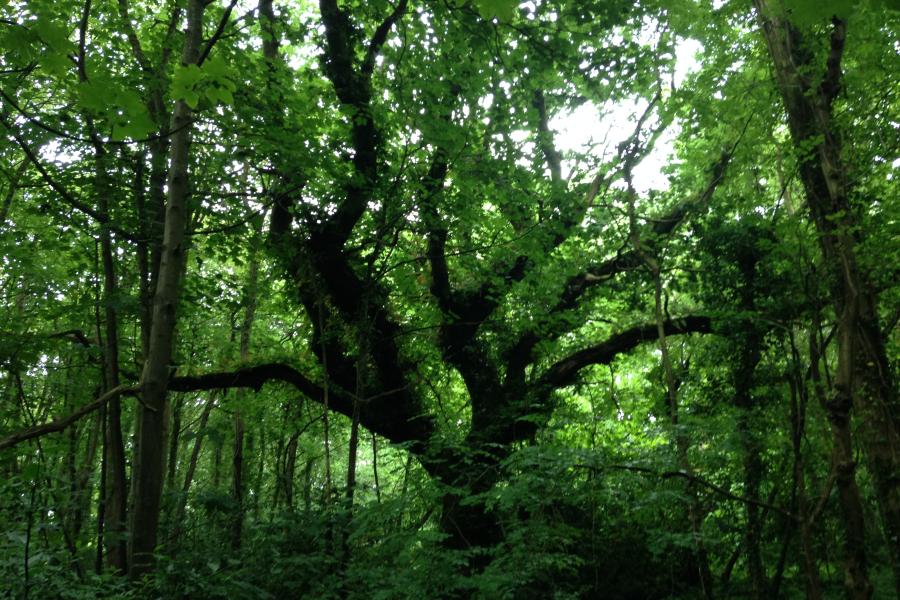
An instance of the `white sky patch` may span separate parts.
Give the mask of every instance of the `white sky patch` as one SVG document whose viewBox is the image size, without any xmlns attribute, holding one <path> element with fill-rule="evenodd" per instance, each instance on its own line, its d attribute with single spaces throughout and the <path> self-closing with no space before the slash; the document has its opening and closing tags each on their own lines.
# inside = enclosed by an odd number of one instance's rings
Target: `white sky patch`
<svg viewBox="0 0 900 600">
<path fill-rule="evenodd" d="M 594 152 L 606 152 L 608 156 L 615 154 L 618 144 L 633 134 L 636 120 L 646 107 L 646 101 L 628 101 L 617 104 L 609 104 L 602 107 L 586 104 L 567 114 L 559 115 L 551 121 L 550 126 L 555 132 L 555 143 L 561 152 L 584 152 L 595 144 Z M 634 183 L 638 193 L 645 194 L 651 189 L 664 190 L 668 188 L 668 178 L 662 171 L 669 160 L 678 132 L 678 124 L 673 122 L 660 137 L 647 157 L 634 170 Z M 692 39 L 681 40 L 677 47 L 674 78 L 676 87 L 680 87 L 687 76 L 699 66 L 697 55 L 702 49 L 701 43 Z M 564 176 L 568 177 L 575 166 L 571 161 L 564 161 Z"/>
<path fill-rule="evenodd" d="M 73 163 L 80 159 L 80 155 L 63 150 L 58 140 L 51 140 L 40 148 L 38 153 L 42 159 L 47 162 L 54 162 L 58 164 L 65 165 Z"/>
</svg>

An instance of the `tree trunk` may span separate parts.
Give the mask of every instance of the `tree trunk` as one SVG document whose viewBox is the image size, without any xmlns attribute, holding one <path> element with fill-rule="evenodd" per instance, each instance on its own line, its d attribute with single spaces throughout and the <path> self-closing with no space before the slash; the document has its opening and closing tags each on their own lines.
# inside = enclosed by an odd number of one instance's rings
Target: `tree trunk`
<svg viewBox="0 0 900 600">
<path fill-rule="evenodd" d="M 734 403 L 738 411 L 737 430 L 743 453 L 744 487 L 744 496 L 752 501 L 744 504 L 747 519 L 746 523 L 745 546 L 748 570 L 754 599 L 761 600 L 768 598 L 766 576 L 761 557 L 761 531 L 763 523 L 758 503 L 764 468 L 761 455 L 762 449 L 758 434 L 754 426 L 754 410 L 757 404 L 753 394 L 754 374 L 762 355 L 762 337 L 751 319 L 744 319 L 739 328 L 737 339 L 740 346 L 737 350 L 738 362 L 734 375 L 735 396 Z M 742 276 L 739 286 L 740 310 L 749 314 L 756 310 L 754 294 L 756 268 L 759 258 L 752 244 L 738 249 L 738 266 Z"/>
<path fill-rule="evenodd" d="M 130 515 L 129 574 L 132 579 L 138 579 L 153 569 L 153 554 L 156 547 L 164 476 L 167 390 L 175 341 L 176 314 L 182 272 L 185 266 L 186 246 L 185 232 L 189 213 L 189 152 L 192 111 L 184 100 L 177 100 L 171 124 L 172 134 L 168 191 L 162 250 L 155 294 L 148 352 L 141 378 L 142 405 L 139 414 L 140 424 L 136 445 L 132 493 L 134 509 Z M 196 64 L 199 58 L 203 16 L 206 3 L 202 0 L 189 0 L 187 15 L 187 27 L 182 56 L 183 65 Z"/>
<path fill-rule="evenodd" d="M 823 593 L 822 584 L 813 543 L 811 518 L 805 478 L 805 463 L 802 446 L 805 430 L 808 395 L 802 375 L 800 357 L 791 331 L 791 340 L 792 372 L 789 378 L 790 391 L 791 435 L 793 454 L 793 478 L 797 496 L 793 504 L 797 516 L 801 558 L 801 569 L 804 575 L 804 583 L 807 600 L 821 600 Z"/>
<path fill-rule="evenodd" d="M 259 520 L 259 513 L 260 499 L 262 495 L 265 470 L 266 444 L 265 427 L 259 427 L 259 442 L 258 461 L 256 467 L 256 475 L 254 484 L 253 509 L 253 518 Z"/>
<path fill-rule="evenodd" d="M 864 533 L 864 511 L 860 492 L 855 477 L 855 464 L 851 439 L 851 431 L 849 413 L 849 398 L 842 405 L 836 402 L 839 392 L 833 391 L 834 400 L 829 400 L 821 378 L 819 369 L 820 353 L 817 333 L 818 329 L 818 317 L 814 315 L 814 320 L 810 335 L 810 372 L 813 389 L 819 402 L 827 416 L 832 436 L 832 458 L 841 509 L 844 534 L 844 554 L 843 564 L 845 588 L 848 598 L 864 600 L 871 597 L 873 589 L 868 577 Z"/>
<path fill-rule="evenodd" d="M 285 503 L 289 511 L 293 511 L 294 495 L 294 479 L 299 435 L 292 435 L 285 449 L 282 475 L 283 489 L 285 499 Z"/>
<path fill-rule="evenodd" d="M 449 490 L 442 498 L 441 528 L 449 537 L 444 544 L 452 550 L 469 550 L 474 551 L 468 562 L 468 572 L 475 573 L 482 571 L 492 559 L 488 552 L 503 540 L 503 532 L 495 514 L 487 509 L 484 498 L 477 497 L 489 491 L 499 479 L 498 466 L 501 458 L 493 456 L 497 449 L 487 445 L 483 449 L 471 448 L 469 452 L 459 452 L 454 461 L 446 463 L 446 473 L 441 478 Z"/>
<path fill-rule="evenodd" d="M 176 548 L 183 530 L 188 494 L 193 481 L 202 447 L 203 436 L 211 413 L 215 405 L 216 393 L 212 392 L 202 410 L 192 451 L 184 478 L 183 484 L 176 503 L 171 520 L 168 544 L 169 548 L 173 550 Z"/>
<path fill-rule="evenodd" d="M 242 543 L 243 518 L 244 514 L 243 505 L 244 494 L 243 479 L 243 469 L 244 459 L 243 455 L 244 439 L 244 424 L 239 411 L 236 411 L 234 417 L 234 439 L 232 459 L 232 496 L 235 503 L 234 513 L 230 529 L 230 542 L 233 550 L 239 550 Z"/>
<path fill-rule="evenodd" d="M 121 402 L 118 396 L 106 403 L 106 442 L 104 446 L 107 453 L 107 470 L 108 484 L 106 488 L 108 495 L 105 504 L 105 528 L 108 551 L 108 562 L 115 571 L 124 574 L 127 570 L 127 537 L 126 533 L 127 495 L 127 479 L 125 454 L 121 420 Z M 116 306 L 118 290 L 112 241 L 108 223 L 103 223 L 100 232 L 100 240 L 103 275 L 104 335 L 103 338 L 104 392 L 114 389 L 120 384 L 118 353 L 118 330 Z M 109 218 L 109 196 L 111 192 L 107 172 L 107 154 L 99 146 L 96 155 L 96 186 L 99 213 Z"/>
<path fill-rule="evenodd" d="M 236 551 L 241 547 L 244 512 L 244 485 L 243 481 L 244 461 L 244 424 L 240 409 L 241 402 L 246 396 L 246 392 L 241 391 L 238 403 L 234 411 L 234 435 L 232 457 L 232 495 L 235 507 L 230 528 L 231 547 Z M 244 293 L 244 315 L 241 323 L 239 352 L 241 364 L 246 364 L 250 357 L 250 344 L 257 305 L 259 268 L 259 248 L 262 232 L 262 217 L 255 229 L 251 244 L 248 271 L 248 277 Z"/>
<path fill-rule="evenodd" d="M 775 68 L 775 77 L 782 95 L 793 141 L 799 152 L 799 170 L 811 215 L 818 234 L 837 318 L 838 359 L 834 385 L 834 397 L 828 400 L 829 419 L 839 431 L 835 433 L 840 482 L 853 477 L 849 419 L 851 408 L 855 406 L 860 420 L 861 441 L 874 483 L 894 570 L 896 591 L 900 596 L 900 480 L 895 476 L 900 470 L 900 414 L 883 339 L 878 323 L 876 294 L 857 262 L 857 219 L 849 197 L 851 177 L 841 159 L 841 141 L 832 118 L 832 105 L 841 87 L 841 61 L 845 42 L 846 22 L 834 17 L 824 77 L 817 77 L 812 53 L 799 32 L 791 23 L 776 16 L 765 0 L 755 0 L 769 52 Z M 867 580 L 852 583 L 861 595 L 869 586 Z"/>
</svg>

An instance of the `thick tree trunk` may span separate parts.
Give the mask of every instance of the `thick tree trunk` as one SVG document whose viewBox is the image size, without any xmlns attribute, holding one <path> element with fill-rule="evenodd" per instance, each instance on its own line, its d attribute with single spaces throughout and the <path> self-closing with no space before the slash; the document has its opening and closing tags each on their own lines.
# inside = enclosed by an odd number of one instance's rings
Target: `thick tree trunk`
<svg viewBox="0 0 900 600">
<path fill-rule="evenodd" d="M 495 514 L 487 509 L 484 498 L 477 497 L 486 493 L 495 485 L 499 477 L 498 467 L 501 457 L 493 456 L 497 449 L 487 445 L 481 450 L 470 446 L 467 451 L 458 452 L 455 460 L 441 465 L 441 473 L 439 477 L 449 490 L 443 497 L 440 527 L 449 537 L 444 544 L 450 549 L 472 551 L 468 564 L 469 572 L 476 573 L 482 571 L 491 562 L 490 550 L 503 540 L 503 532 Z"/>
<path fill-rule="evenodd" d="M 845 588 L 848 598 L 864 600 L 871 597 L 873 589 L 868 577 L 864 532 L 864 510 L 861 496 L 855 477 L 855 463 L 851 441 L 851 432 L 849 412 L 849 399 L 845 395 L 843 404 L 836 403 L 840 396 L 838 389 L 833 391 L 833 398 L 829 399 L 820 375 L 820 354 L 818 336 L 818 317 L 815 315 L 810 334 L 810 375 L 814 392 L 828 419 L 832 438 L 832 461 L 835 472 L 844 533 L 844 553 L 843 564 Z"/>
<path fill-rule="evenodd" d="M 849 419 L 851 408 L 855 407 L 860 421 L 861 441 L 874 483 L 894 570 L 896 590 L 900 596 L 900 480 L 897 476 L 900 471 L 900 414 L 884 343 L 878 323 L 876 294 L 857 262 L 857 220 L 850 199 L 850 176 L 841 159 L 841 140 L 832 119 L 832 105 L 841 87 L 841 61 L 845 42 L 846 22 L 834 19 L 825 71 L 820 82 L 812 54 L 799 32 L 791 23 L 776 16 L 765 0 L 755 0 L 767 44 L 783 99 L 793 140 L 800 153 L 800 173 L 812 218 L 818 233 L 837 318 L 838 361 L 834 386 L 834 397 L 828 400 L 829 419 L 840 432 L 835 434 L 840 481 L 853 477 Z"/>
<path fill-rule="evenodd" d="M 141 379 L 142 404 L 139 413 L 140 425 L 136 441 L 133 486 L 133 510 L 130 516 L 129 572 L 130 578 L 137 579 L 153 569 L 153 554 L 156 549 L 164 473 L 167 405 L 167 388 L 174 349 L 177 305 L 186 252 L 185 232 L 189 213 L 189 152 L 192 111 L 184 100 L 177 100 L 172 119 L 172 135 L 166 213 L 161 257 L 154 299 L 153 313 L 148 350 Z M 190 0 L 187 13 L 187 28 L 182 55 L 183 65 L 196 64 L 199 57 L 204 9 L 207 4 L 202 0 Z"/>
</svg>

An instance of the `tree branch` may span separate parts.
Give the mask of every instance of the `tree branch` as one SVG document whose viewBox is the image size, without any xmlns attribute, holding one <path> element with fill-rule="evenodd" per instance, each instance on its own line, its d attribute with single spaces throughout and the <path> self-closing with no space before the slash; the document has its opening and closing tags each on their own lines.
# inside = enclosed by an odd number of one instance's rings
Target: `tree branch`
<svg viewBox="0 0 900 600">
<path fill-rule="evenodd" d="M 374 69 L 375 61 L 391 29 L 402 16 L 405 12 L 407 7 L 407 0 L 401 0 L 392 12 L 378 27 L 369 43 L 366 56 L 361 68 L 361 73 L 367 77 L 371 75 Z"/>
<path fill-rule="evenodd" d="M 68 204 L 73 208 L 89 216 L 99 223 L 104 224 L 112 231 L 123 238 L 132 241 L 137 241 L 137 236 L 111 223 L 111 219 L 92 208 L 77 198 L 52 176 L 35 152 L 21 136 L 15 131 L 13 127 L 5 117 L 0 117 L 0 121 L 4 126 L 48 185 Z"/>
<path fill-rule="evenodd" d="M 826 64 L 826 72 L 820 87 L 822 95 L 827 105 L 830 106 L 841 90 L 841 80 L 842 74 L 841 63 L 845 45 L 846 31 L 846 21 L 835 17 L 832 19 L 833 27 L 830 39 L 830 49 Z"/>
<path fill-rule="evenodd" d="M 615 335 L 601 343 L 574 353 L 552 365 L 541 378 L 542 385 L 551 388 L 559 388 L 572 383 L 580 370 L 588 366 L 598 364 L 609 364 L 620 354 L 631 350 L 642 343 L 658 339 L 657 323 L 649 323 L 636 326 Z M 708 333 L 712 331 L 712 320 L 705 316 L 689 316 L 684 318 L 667 320 L 664 324 L 665 335 L 671 335 L 693 333 Z"/>
<path fill-rule="evenodd" d="M 573 308 L 582 294 L 593 286 L 604 282 L 618 274 L 636 268 L 642 264 L 641 258 L 635 250 L 620 251 L 615 256 L 589 268 L 569 279 L 557 304 L 550 313 L 556 313 Z M 723 151 L 718 160 L 710 170 L 710 180 L 706 186 L 697 196 L 677 205 L 666 214 L 653 220 L 647 231 L 641 237 L 663 236 L 672 233 L 692 211 L 707 206 L 718 186 L 722 181 L 735 149 L 741 137 L 727 150 Z"/>
<path fill-rule="evenodd" d="M 153 69 L 143 50 L 142 46 L 131 21 L 129 10 L 128 0 L 118 0 L 119 14 L 124 26 L 126 35 L 132 50 L 134 56 L 140 67 L 145 74 L 152 74 Z"/>
<path fill-rule="evenodd" d="M 226 8 L 221 18 L 213 35 L 209 38 L 198 59 L 197 66 L 201 66 L 208 57 L 214 45 L 222 36 L 230 18 L 230 16 L 238 0 L 232 0 Z"/>
<path fill-rule="evenodd" d="M 561 160 L 561 155 L 554 145 L 553 134 L 549 127 L 549 122 L 543 90 L 535 90 L 532 104 L 538 113 L 538 143 L 542 153 L 549 168 L 552 182 L 556 184 L 562 181 Z"/>
<path fill-rule="evenodd" d="M 351 141 L 354 152 L 352 161 L 355 173 L 344 184 L 345 196 L 335 212 L 319 231 L 315 242 L 326 252 L 339 252 L 364 212 L 377 178 L 379 136 L 370 109 L 371 90 L 369 77 L 357 73 L 354 66 L 354 50 L 352 42 L 356 32 L 348 14 L 339 8 L 335 0 L 320 0 L 320 10 L 326 36 L 326 49 L 323 59 L 325 72 L 332 84 L 340 102 L 352 109 L 352 120 Z"/>
<path fill-rule="evenodd" d="M 125 385 L 121 385 L 104 394 L 95 400 L 84 405 L 72 413 L 45 424 L 31 427 L 12 434 L 0 440 L 0 451 L 17 445 L 22 442 L 49 434 L 62 431 L 82 418 L 90 414 L 112 400 L 124 394 L 137 393 L 139 388 Z"/>
</svg>

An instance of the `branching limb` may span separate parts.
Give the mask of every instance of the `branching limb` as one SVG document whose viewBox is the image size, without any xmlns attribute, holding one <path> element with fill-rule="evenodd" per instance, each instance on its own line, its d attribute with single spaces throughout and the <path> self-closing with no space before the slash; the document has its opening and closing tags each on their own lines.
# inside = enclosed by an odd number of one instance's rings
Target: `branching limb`
<svg viewBox="0 0 900 600">
<path fill-rule="evenodd" d="M 543 90 L 535 90 L 532 104 L 538 113 L 538 143 L 551 174 L 551 181 L 555 184 L 562 182 L 561 155 L 555 146 L 552 132 L 549 127 L 549 122 Z"/>
<path fill-rule="evenodd" d="M 0 121 L 10 134 L 47 184 L 71 207 L 89 216 L 99 223 L 107 225 L 110 230 L 125 239 L 136 242 L 137 236 L 113 224 L 108 216 L 100 213 L 77 198 L 52 175 L 31 147 L 15 130 L 12 124 L 4 117 L 0 117 Z"/>
<path fill-rule="evenodd" d="M 370 76 L 374 69 L 375 61 L 391 29 L 399 20 L 405 12 L 408 4 L 407 0 L 400 0 L 400 1 L 389 16 L 379 25 L 369 43 L 365 59 L 361 68 L 361 73 L 365 76 Z"/>
<path fill-rule="evenodd" d="M 845 46 L 846 30 L 846 21 L 835 17 L 832 21 L 833 27 L 830 39 L 830 49 L 826 64 L 826 72 L 821 85 L 821 91 L 824 99 L 828 106 L 830 106 L 841 90 L 841 82 L 842 72 L 841 63 Z"/>
<path fill-rule="evenodd" d="M 572 384 L 580 370 L 590 365 L 610 363 L 619 355 L 630 350 L 645 342 L 658 340 L 657 324 L 654 322 L 633 327 L 615 335 L 603 342 L 574 353 L 552 365 L 541 378 L 543 385 L 552 389 Z M 665 335 L 696 333 L 708 333 L 712 331 L 712 320 L 706 316 L 689 316 L 684 318 L 667 320 L 664 324 Z"/>
<path fill-rule="evenodd" d="M 119 15 L 133 54 L 141 69 L 144 73 L 148 75 L 152 74 L 152 66 L 143 49 L 140 41 L 135 30 L 130 16 L 128 0 L 118 0 Z"/>
<path fill-rule="evenodd" d="M 232 0 L 226 8 L 221 18 L 213 35 L 209 38 L 200 55 L 197 62 L 198 67 L 202 65 L 208 57 L 213 47 L 222 36 L 228 24 L 232 12 L 237 3 L 237 0 Z"/>
<path fill-rule="evenodd" d="M 95 400 L 84 405 L 69 415 L 44 424 L 31 427 L 12 434 L 0 440 L 0 451 L 17 445 L 22 442 L 52 433 L 59 432 L 64 430 L 79 420 L 97 410 L 110 401 L 125 394 L 136 394 L 140 388 L 125 385 L 121 385 L 104 394 Z"/>
</svg>

